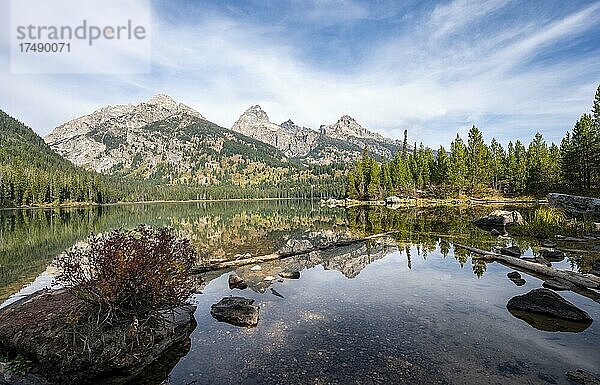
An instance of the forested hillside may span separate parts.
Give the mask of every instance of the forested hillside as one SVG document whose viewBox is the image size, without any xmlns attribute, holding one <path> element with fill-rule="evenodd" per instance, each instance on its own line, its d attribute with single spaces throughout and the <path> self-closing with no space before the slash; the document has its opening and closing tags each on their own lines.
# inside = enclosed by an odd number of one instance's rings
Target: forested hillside
<svg viewBox="0 0 600 385">
<path fill-rule="evenodd" d="M 524 194 L 541 195 L 551 191 L 560 191 L 597 194 L 600 189 L 600 85 L 595 95 L 591 113 L 583 114 L 559 145 L 553 143 L 547 144 L 540 133 L 536 134 L 530 143 L 526 145 L 517 140 L 504 147 L 494 138 L 487 144 L 480 129 L 474 126 L 470 129 L 466 141 L 458 135 L 451 144 L 449 151 L 441 145 L 437 150 L 437 157 L 432 149 L 415 145 L 415 151 L 411 154 L 405 149 L 397 152 L 392 160 L 379 163 L 365 149 L 361 158 L 348 173 L 346 192 L 348 197 L 358 199 L 378 199 L 395 194 L 443 197 L 463 195 L 487 195 L 497 193 L 520 195 Z"/>
<path fill-rule="evenodd" d="M 104 203 L 114 201 L 118 196 L 104 183 L 98 174 L 80 169 L 54 152 L 32 129 L 0 110 L 0 206 L 25 205 L 40 203 L 87 202 Z"/>
</svg>

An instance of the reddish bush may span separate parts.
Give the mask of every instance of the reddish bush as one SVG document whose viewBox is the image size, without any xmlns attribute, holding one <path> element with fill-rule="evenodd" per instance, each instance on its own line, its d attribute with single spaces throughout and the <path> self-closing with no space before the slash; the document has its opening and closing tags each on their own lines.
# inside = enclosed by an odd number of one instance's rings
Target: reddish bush
<svg viewBox="0 0 600 385">
<path fill-rule="evenodd" d="M 79 298 L 101 310 L 100 312 L 107 320 L 120 319 L 144 318 L 160 310 L 172 309 L 184 303 L 194 291 L 194 283 L 190 271 L 196 262 L 197 257 L 195 251 L 187 239 L 177 238 L 170 229 L 164 228 L 155 229 L 145 226 L 140 226 L 131 231 L 119 229 L 105 234 L 91 235 L 85 245 L 76 245 L 56 260 L 55 264 L 59 271 L 57 282 L 67 287 Z"/>
</svg>

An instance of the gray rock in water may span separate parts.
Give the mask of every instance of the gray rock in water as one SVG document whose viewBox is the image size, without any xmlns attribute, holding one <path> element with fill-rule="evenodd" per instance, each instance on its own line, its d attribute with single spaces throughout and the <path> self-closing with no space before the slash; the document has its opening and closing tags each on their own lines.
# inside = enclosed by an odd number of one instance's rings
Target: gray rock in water
<svg viewBox="0 0 600 385">
<path fill-rule="evenodd" d="M 477 226 L 485 229 L 496 228 L 503 228 L 506 226 L 517 224 L 524 224 L 526 223 L 521 214 L 517 211 L 495 210 L 488 215 L 480 218 L 472 222 Z"/>
<path fill-rule="evenodd" d="M 273 288 L 270 288 L 271 293 L 276 296 L 281 298 L 285 298 L 285 297 Z"/>
<path fill-rule="evenodd" d="M 294 272 L 280 272 L 278 275 L 283 278 L 290 279 L 299 279 L 300 277 L 300 272 L 296 271 Z"/>
<path fill-rule="evenodd" d="M 543 282 L 543 286 L 547 288 L 559 291 L 568 290 L 574 289 L 574 285 L 567 281 L 559 278 L 551 278 Z"/>
<path fill-rule="evenodd" d="M 588 323 L 593 321 L 589 314 L 573 305 L 558 294 L 548 289 L 540 288 L 529 291 L 531 292 L 511 298 L 507 304 L 507 310 L 527 312 L 548 315 L 557 318 L 575 322 Z"/>
<path fill-rule="evenodd" d="M 492 236 L 496 236 L 497 237 L 503 234 L 495 228 L 493 228 L 490 233 Z"/>
<path fill-rule="evenodd" d="M 518 286 L 522 286 L 526 283 L 525 279 L 522 278 L 519 272 L 515 271 L 507 273 L 507 277 L 516 285 Z"/>
<path fill-rule="evenodd" d="M 257 325 L 259 318 L 259 314 L 260 306 L 253 305 L 254 300 L 241 297 L 232 297 L 234 296 L 221 299 L 218 303 L 211 306 L 210 314 L 216 319 L 221 322 L 225 322 L 236 326 L 249 327 L 253 327 Z"/>
<path fill-rule="evenodd" d="M 229 275 L 228 282 L 229 288 L 232 289 L 236 288 L 242 290 L 247 288 L 248 286 L 247 285 L 242 278 L 241 278 L 234 273 Z"/>
<path fill-rule="evenodd" d="M 520 257 L 522 253 L 520 248 L 517 246 L 509 246 L 511 247 L 506 247 L 502 248 L 499 250 L 501 254 L 516 257 Z"/>
<path fill-rule="evenodd" d="M 552 206 L 560 208 L 572 213 L 582 214 L 583 213 L 600 215 L 600 198 L 595 198 L 554 193 L 548 193 L 547 197 L 549 204 Z"/>
<path fill-rule="evenodd" d="M 576 370 L 565 372 L 568 379 L 576 383 L 583 385 L 600 385 L 600 378 L 593 373 L 583 369 L 576 369 Z"/>
</svg>

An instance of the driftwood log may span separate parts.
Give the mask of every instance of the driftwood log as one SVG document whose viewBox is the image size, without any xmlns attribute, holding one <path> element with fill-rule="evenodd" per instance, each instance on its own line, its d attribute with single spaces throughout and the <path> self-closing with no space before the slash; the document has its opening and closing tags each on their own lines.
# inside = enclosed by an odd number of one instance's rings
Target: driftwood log
<svg viewBox="0 0 600 385">
<path fill-rule="evenodd" d="M 508 265 L 536 273 L 546 277 L 553 277 L 565 280 L 577 286 L 592 289 L 600 289 L 600 278 L 590 274 L 584 274 L 550 267 L 518 258 L 480 249 L 455 243 L 454 246 L 480 255 L 486 260 L 503 262 Z"/>
<path fill-rule="evenodd" d="M 210 271 L 223 269 L 253 264 L 257 264 L 280 259 L 306 254 L 317 251 L 321 251 L 337 247 L 346 246 L 388 236 L 398 231 L 388 231 L 390 232 L 381 233 L 361 238 L 344 240 L 311 247 L 297 251 L 283 252 L 276 252 L 266 255 L 230 260 L 216 262 L 196 267 L 192 269 L 192 273 L 196 274 Z"/>
</svg>

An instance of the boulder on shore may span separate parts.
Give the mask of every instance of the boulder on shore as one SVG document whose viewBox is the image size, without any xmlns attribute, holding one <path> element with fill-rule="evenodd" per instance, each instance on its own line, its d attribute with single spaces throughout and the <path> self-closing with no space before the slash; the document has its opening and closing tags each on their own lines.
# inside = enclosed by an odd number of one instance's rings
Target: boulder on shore
<svg viewBox="0 0 600 385">
<path fill-rule="evenodd" d="M 78 383 L 97 383 L 124 384 L 143 374 L 144 370 L 157 361 L 170 362 L 167 356 L 173 355 L 172 351 L 181 347 L 189 349 L 189 336 L 196 326 L 194 315 L 195 306 L 187 305 L 174 309 L 159 312 L 157 322 L 138 326 L 137 321 L 96 324 L 95 314 L 88 311 L 84 302 L 65 289 L 36 292 L 11 304 L 0 310 L 0 352 L 12 357 L 20 355 L 30 360 L 32 366 L 27 378 L 39 377 L 49 384 Z M 16 377 L 8 381 L 5 374 L 0 371 L 0 383 L 19 383 Z M 72 337 L 75 332 L 81 337 L 75 340 Z M 93 317 L 93 325 L 88 324 Z"/>
<path fill-rule="evenodd" d="M 249 327 L 253 327 L 257 325 L 259 318 L 259 314 L 260 306 L 253 305 L 254 300 L 241 297 L 236 297 L 232 296 L 223 298 L 217 303 L 211 306 L 210 314 L 217 320 L 221 322 L 225 322 L 236 326 Z"/>
<path fill-rule="evenodd" d="M 521 225 L 526 223 L 521 214 L 517 211 L 495 210 L 488 215 L 475 220 L 473 223 L 477 226 L 484 229 L 489 229 L 493 228 L 502 229 L 508 226 L 517 224 Z"/>
<path fill-rule="evenodd" d="M 573 305 L 558 294 L 548 289 L 540 288 L 532 290 L 528 293 L 511 298 L 506 306 L 508 310 L 522 311 L 547 315 L 557 318 L 575 322 L 590 323 L 593 321 L 589 314 Z"/>
<path fill-rule="evenodd" d="M 600 198 L 596 198 L 564 194 L 554 193 L 550 193 L 546 195 L 550 205 L 567 211 L 571 213 L 584 214 L 600 215 Z"/>
</svg>

